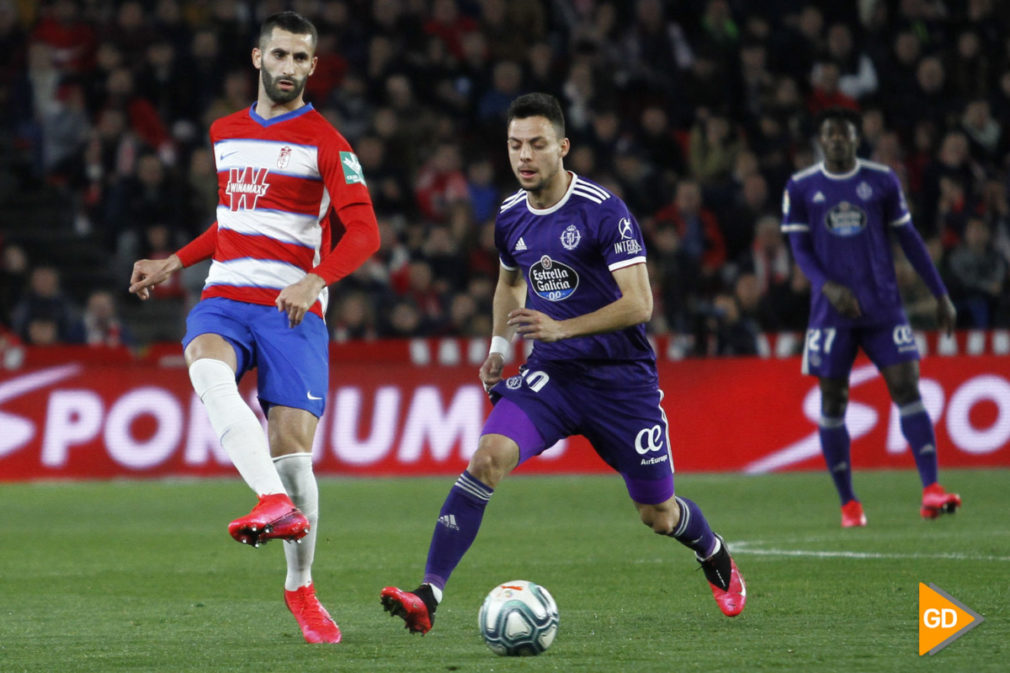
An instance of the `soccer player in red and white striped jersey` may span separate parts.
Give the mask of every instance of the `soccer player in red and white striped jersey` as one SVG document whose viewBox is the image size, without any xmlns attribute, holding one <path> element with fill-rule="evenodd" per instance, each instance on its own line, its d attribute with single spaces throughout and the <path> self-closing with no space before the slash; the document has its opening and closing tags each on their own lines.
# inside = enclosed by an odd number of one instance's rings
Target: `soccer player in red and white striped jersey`
<svg viewBox="0 0 1010 673">
<path fill-rule="evenodd" d="M 328 387 L 328 334 L 324 322 L 328 286 L 355 271 L 379 246 L 378 227 L 361 167 L 349 143 L 303 97 L 305 83 L 316 67 L 317 32 L 312 23 L 294 12 L 282 12 L 265 19 L 251 61 L 260 74 L 257 100 L 251 107 L 217 120 L 209 129 L 217 168 L 219 201 L 216 221 L 209 229 L 167 259 L 135 262 L 129 290 L 146 300 L 154 287 L 182 268 L 208 258 L 213 259 L 199 304 L 189 313 L 183 345 L 190 378 L 229 457 L 260 500 L 253 511 L 229 524 L 231 536 L 256 547 L 272 539 L 283 539 L 287 564 L 285 599 L 308 642 L 340 642 L 340 630 L 316 598 L 311 575 L 318 514 L 318 488 L 313 474 L 311 450 L 317 423 L 325 407 Z M 238 393 L 237 380 L 256 367 L 259 401 L 269 420 L 265 436 L 255 414 Z M 334 248 L 331 222 L 338 220 L 343 233 Z"/>
</svg>

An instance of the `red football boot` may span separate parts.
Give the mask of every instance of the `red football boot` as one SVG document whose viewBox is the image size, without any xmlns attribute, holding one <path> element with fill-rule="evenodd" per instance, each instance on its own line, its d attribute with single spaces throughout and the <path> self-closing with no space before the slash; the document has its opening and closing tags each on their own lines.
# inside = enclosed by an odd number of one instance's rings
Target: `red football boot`
<svg viewBox="0 0 1010 673">
<path fill-rule="evenodd" d="M 924 488 L 920 513 L 923 518 L 930 519 L 934 519 L 945 513 L 954 514 L 962 503 L 960 496 L 954 493 L 947 493 L 939 483 L 934 483 Z"/>
<path fill-rule="evenodd" d="M 704 573 L 710 585 L 714 598 L 723 614 L 729 617 L 738 616 L 743 610 L 746 603 L 746 588 L 744 580 L 733 560 L 723 539 L 717 535 L 720 542 L 720 550 L 707 560 L 698 559 Z"/>
<path fill-rule="evenodd" d="M 313 583 L 293 591 L 285 590 L 284 595 L 286 604 L 298 623 L 305 639 L 309 643 L 339 643 L 341 639 L 341 631 L 327 611 L 317 600 Z"/>
<path fill-rule="evenodd" d="M 404 620 L 406 628 L 412 633 L 418 633 L 425 634 L 432 628 L 435 610 L 437 606 L 431 588 L 427 585 L 423 585 L 413 592 L 407 592 L 395 587 L 384 587 L 380 594 L 380 599 L 384 609 L 392 615 L 400 617 Z"/>
<path fill-rule="evenodd" d="M 861 504 L 858 500 L 850 500 L 841 507 L 841 527 L 845 528 L 858 527 L 865 527 L 867 524 L 867 520 Z"/>
<path fill-rule="evenodd" d="M 234 520 L 229 525 L 229 532 L 237 541 L 257 547 L 272 539 L 298 540 L 306 535 L 310 527 L 309 521 L 295 506 L 286 494 L 280 493 L 260 496 L 258 503 L 249 514 Z"/>
</svg>

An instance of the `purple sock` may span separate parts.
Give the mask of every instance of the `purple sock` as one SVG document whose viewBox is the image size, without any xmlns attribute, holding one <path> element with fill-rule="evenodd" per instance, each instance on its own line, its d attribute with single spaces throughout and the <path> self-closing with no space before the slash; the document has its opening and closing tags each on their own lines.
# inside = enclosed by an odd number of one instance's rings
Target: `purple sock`
<svg viewBox="0 0 1010 673">
<path fill-rule="evenodd" d="M 492 494 L 492 489 L 464 471 L 452 487 L 440 511 L 430 545 L 423 581 L 443 590 L 451 573 L 474 541 L 480 526 L 485 509 Z"/>
<path fill-rule="evenodd" d="M 681 518 L 676 530 L 669 535 L 694 551 L 701 560 L 710 557 L 715 550 L 716 538 L 699 506 L 694 502 L 688 499 L 675 496 L 681 510 Z"/>
<path fill-rule="evenodd" d="M 852 485 L 852 473 L 850 459 L 850 437 L 843 418 L 834 418 L 822 416 L 820 420 L 819 429 L 820 444 L 826 465 L 833 480 L 842 504 L 857 499 L 854 493 Z"/>
<path fill-rule="evenodd" d="M 921 400 L 899 407 L 901 431 L 910 445 L 923 487 L 929 486 L 937 481 L 938 465 L 935 437 L 931 420 Z"/>
</svg>

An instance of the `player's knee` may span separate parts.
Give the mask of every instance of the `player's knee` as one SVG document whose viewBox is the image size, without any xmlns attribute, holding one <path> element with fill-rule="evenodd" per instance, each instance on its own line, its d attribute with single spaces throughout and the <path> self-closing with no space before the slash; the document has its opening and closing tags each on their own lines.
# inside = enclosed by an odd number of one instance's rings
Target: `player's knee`
<svg viewBox="0 0 1010 673">
<path fill-rule="evenodd" d="M 467 471 L 474 477 L 486 485 L 495 488 L 500 480 L 515 467 L 518 457 L 518 451 L 510 440 L 503 441 L 485 440 L 489 436 L 485 435 L 482 439 L 477 451 L 472 455 Z"/>
<path fill-rule="evenodd" d="M 823 414 L 830 417 L 839 417 L 844 415 L 847 405 L 849 396 L 847 388 L 827 388 L 829 389 L 822 388 L 822 392 L 821 409 Z"/>
<path fill-rule="evenodd" d="M 654 533 L 666 536 L 670 535 L 676 528 L 679 522 L 680 512 L 678 506 L 675 501 L 669 506 L 639 506 L 640 516 L 643 523 L 652 529 Z"/>
</svg>

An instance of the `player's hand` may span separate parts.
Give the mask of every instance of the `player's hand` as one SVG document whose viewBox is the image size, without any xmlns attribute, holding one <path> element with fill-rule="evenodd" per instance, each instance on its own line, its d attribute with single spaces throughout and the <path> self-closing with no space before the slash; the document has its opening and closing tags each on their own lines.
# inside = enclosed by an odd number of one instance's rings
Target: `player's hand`
<svg viewBox="0 0 1010 673">
<path fill-rule="evenodd" d="M 951 335 L 956 325 L 957 312 L 949 296 L 945 294 L 937 299 L 937 322 L 940 327 L 948 336 Z"/>
<path fill-rule="evenodd" d="M 319 295 L 326 285 L 324 280 L 316 274 L 309 273 L 299 281 L 284 288 L 279 294 L 275 301 L 278 311 L 287 313 L 290 327 L 292 328 L 300 324 L 308 310 L 318 300 Z"/>
<path fill-rule="evenodd" d="M 479 373 L 479 377 L 486 392 L 492 387 L 502 380 L 502 374 L 504 366 L 504 355 L 497 353 L 490 353 L 480 368 Z"/>
<path fill-rule="evenodd" d="M 147 300 L 151 295 L 151 289 L 156 285 L 169 279 L 174 272 L 182 268 L 182 264 L 177 255 L 173 254 L 165 259 L 153 260 L 145 259 L 139 260 L 134 264 L 130 281 L 129 292 L 135 294 L 142 300 Z"/>
<path fill-rule="evenodd" d="M 854 319 L 863 316 L 857 299 L 853 292 L 847 287 L 837 282 L 828 280 L 822 287 L 822 292 L 838 313 L 847 318 Z"/>
<path fill-rule="evenodd" d="M 545 342 L 555 342 L 567 337 L 559 322 L 539 311 L 527 308 L 521 308 L 510 311 L 507 321 L 507 325 L 515 327 L 518 334 L 523 338 L 532 339 Z"/>
</svg>

